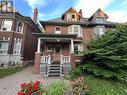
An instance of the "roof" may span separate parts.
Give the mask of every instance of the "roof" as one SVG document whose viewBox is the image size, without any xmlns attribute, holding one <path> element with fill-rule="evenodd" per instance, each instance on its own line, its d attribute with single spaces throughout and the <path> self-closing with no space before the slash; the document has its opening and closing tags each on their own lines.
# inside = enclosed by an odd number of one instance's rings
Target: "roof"
<svg viewBox="0 0 127 95">
<path fill-rule="evenodd" d="M 48 24 L 49 25 L 55 24 L 56 25 L 67 25 L 68 26 L 73 24 L 77 25 L 75 24 L 79 25 L 83 25 L 81 26 L 86 25 L 87 25 L 91 26 L 100 24 L 101 25 L 112 25 L 117 24 L 115 22 L 111 22 L 107 21 L 104 23 L 94 23 L 91 21 L 88 20 L 91 18 L 81 18 L 80 21 L 74 22 L 67 21 L 63 20 L 60 18 L 54 18 L 56 19 L 52 19 L 47 21 L 40 21 L 41 25 L 44 26 Z"/>
<path fill-rule="evenodd" d="M 30 17 L 21 15 L 19 12 L 12 12 L 14 13 L 4 14 L 0 14 L 1 17 L 6 18 L 17 18 L 21 20 L 26 21 L 31 25 L 32 25 L 33 28 L 37 30 L 37 32 L 41 32 L 41 31 L 36 23 L 34 23 L 34 22 Z"/>
</svg>

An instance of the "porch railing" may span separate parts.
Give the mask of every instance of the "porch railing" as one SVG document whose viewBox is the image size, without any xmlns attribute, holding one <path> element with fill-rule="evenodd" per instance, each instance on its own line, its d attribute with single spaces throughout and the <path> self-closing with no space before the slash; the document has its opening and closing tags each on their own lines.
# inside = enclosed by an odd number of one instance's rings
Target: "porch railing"
<svg viewBox="0 0 127 95">
<path fill-rule="evenodd" d="M 61 55 L 61 64 L 68 63 L 70 63 L 70 56 L 67 56 Z"/>
<path fill-rule="evenodd" d="M 46 64 L 51 64 L 51 55 L 47 55 L 49 56 L 41 56 L 41 63 Z"/>
</svg>

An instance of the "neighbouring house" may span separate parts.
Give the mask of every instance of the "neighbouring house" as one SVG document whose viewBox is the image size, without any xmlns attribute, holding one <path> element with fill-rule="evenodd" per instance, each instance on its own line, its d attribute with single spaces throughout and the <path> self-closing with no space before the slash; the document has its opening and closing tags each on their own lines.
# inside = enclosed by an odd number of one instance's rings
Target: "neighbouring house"
<svg viewBox="0 0 127 95">
<path fill-rule="evenodd" d="M 82 57 L 82 51 L 85 51 L 87 48 L 86 43 L 93 39 L 94 39 L 98 36 L 100 36 L 104 34 L 106 29 L 111 28 L 115 25 L 115 23 L 107 21 L 108 16 L 100 9 L 99 9 L 89 18 L 87 18 L 83 17 L 82 12 L 82 10 L 77 11 L 73 8 L 71 7 L 64 13 L 63 14 L 61 17 L 53 19 L 46 21 L 40 21 L 40 22 L 43 27 L 45 31 L 46 32 L 40 33 L 33 33 L 34 36 L 35 34 L 38 38 L 38 46 L 37 51 L 35 54 L 35 72 L 38 73 L 42 73 L 43 75 L 50 76 L 63 76 L 67 74 L 68 74 L 70 69 L 75 67 L 77 63 L 81 61 Z"/>
<path fill-rule="evenodd" d="M 36 8 L 35 7 L 34 12 L 33 20 L 29 17 L 21 15 L 19 12 L 14 11 L 7 13 L 0 13 L 0 66 L 2 67 L 6 67 L 10 66 L 19 65 L 24 66 L 32 62 L 34 62 L 34 58 L 35 56 L 34 52 L 36 51 L 37 47 L 37 38 L 33 35 L 31 34 L 34 33 L 41 32 L 37 24 L 37 15 L 38 13 Z"/>
</svg>

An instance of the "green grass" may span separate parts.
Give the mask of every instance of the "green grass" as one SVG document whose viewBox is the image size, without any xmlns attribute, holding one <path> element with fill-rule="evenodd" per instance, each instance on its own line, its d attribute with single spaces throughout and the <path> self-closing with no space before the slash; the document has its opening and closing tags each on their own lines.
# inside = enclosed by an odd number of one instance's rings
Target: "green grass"
<svg viewBox="0 0 127 95">
<path fill-rule="evenodd" d="M 20 67 L 15 67 L 17 68 L 12 68 L 4 69 L 0 69 L 0 78 L 2 78 L 9 75 L 13 74 L 19 71 L 21 71 L 22 68 Z"/>
<path fill-rule="evenodd" d="M 90 89 L 90 91 L 88 95 L 127 95 L 127 84 L 125 83 L 126 84 L 116 82 L 112 82 L 103 80 L 89 76 L 87 76 L 86 75 L 85 80 L 88 85 Z"/>
</svg>

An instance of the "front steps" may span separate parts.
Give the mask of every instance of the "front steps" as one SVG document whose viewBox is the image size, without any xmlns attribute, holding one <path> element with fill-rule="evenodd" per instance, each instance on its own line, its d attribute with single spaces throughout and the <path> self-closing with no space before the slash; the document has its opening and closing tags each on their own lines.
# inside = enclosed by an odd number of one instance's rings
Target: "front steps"
<svg viewBox="0 0 127 95">
<path fill-rule="evenodd" d="M 58 77 L 62 76 L 62 68 L 60 64 L 59 64 L 53 63 L 55 64 L 51 64 L 49 67 L 47 75 L 48 73 L 48 77 Z"/>
</svg>

